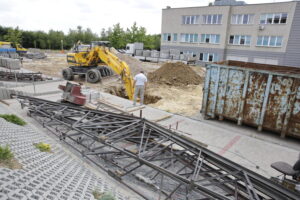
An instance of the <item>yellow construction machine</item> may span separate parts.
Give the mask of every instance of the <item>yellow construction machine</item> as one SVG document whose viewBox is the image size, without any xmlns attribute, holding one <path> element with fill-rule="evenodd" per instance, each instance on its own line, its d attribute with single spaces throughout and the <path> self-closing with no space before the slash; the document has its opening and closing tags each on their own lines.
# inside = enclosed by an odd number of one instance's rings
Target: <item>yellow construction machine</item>
<svg viewBox="0 0 300 200">
<path fill-rule="evenodd" d="M 129 66 L 125 62 L 120 60 L 115 54 L 110 51 L 109 46 L 108 48 L 109 43 L 104 41 L 92 42 L 91 45 L 84 45 L 79 42 L 75 45 L 71 53 L 67 53 L 67 61 L 70 67 L 63 69 L 62 74 L 65 80 L 74 80 L 74 75 L 85 76 L 88 82 L 95 83 L 101 81 L 102 77 L 111 76 L 114 72 L 121 76 L 128 96 L 131 101 L 133 98 L 133 93 L 134 89 L 133 82 Z"/>
<path fill-rule="evenodd" d="M 27 53 L 27 49 L 23 47 L 19 44 L 17 44 L 19 43 L 15 44 L 11 42 L 8 42 L 0 41 L 0 49 L 4 49 L 8 50 L 15 49 L 15 50 L 19 55 L 23 55 Z"/>
</svg>

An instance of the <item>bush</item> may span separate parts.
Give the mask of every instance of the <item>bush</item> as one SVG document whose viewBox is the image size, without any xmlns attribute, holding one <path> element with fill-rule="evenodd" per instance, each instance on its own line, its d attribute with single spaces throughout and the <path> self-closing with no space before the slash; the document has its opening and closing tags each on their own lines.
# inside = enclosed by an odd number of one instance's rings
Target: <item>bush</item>
<svg viewBox="0 0 300 200">
<path fill-rule="evenodd" d="M 13 158 L 14 156 L 10 149 L 8 145 L 4 146 L 6 147 L 1 147 L 0 145 L 0 160 L 9 160 Z"/>
<path fill-rule="evenodd" d="M 22 119 L 17 116 L 13 114 L 0 114 L 0 117 L 4 119 L 9 122 L 19 125 L 23 126 L 26 125 L 26 122 L 22 120 Z"/>
<path fill-rule="evenodd" d="M 40 150 L 42 152 L 50 152 L 51 151 L 51 147 L 50 144 L 46 144 L 46 143 L 41 142 L 39 143 L 35 143 L 34 146 Z"/>
<path fill-rule="evenodd" d="M 108 193 L 104 193 L 99 199 L 100 200 L 116 200 L 112 194 Z"/>
<path fill-rule="evenodd" d="M 116 200 L 114 196 L 110 193 L 106 192 L 105 193 L 101 193 L 95 190 L 95 191 L 92 192 L 93 195 L 95 199 L 100 200 Z"/>
</svg>

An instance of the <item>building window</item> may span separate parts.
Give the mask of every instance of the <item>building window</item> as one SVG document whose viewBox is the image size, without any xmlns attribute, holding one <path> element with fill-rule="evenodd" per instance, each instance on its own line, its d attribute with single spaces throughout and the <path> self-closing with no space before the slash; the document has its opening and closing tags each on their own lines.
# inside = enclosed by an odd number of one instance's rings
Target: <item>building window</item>
<svg viewBox="0 0 300 200">
<path fill-rule="evenodd" d="M 262 14 L 260 17 L 260 24 L 286 24 L 287 22 L 287 13 L 269 13 L 267 14 Z"/>
<path fill-rule="evenodd" d="M 200 53 L 199 60 L 205 62 L 217 62 L 218 60 L 218 54 L 214 53 Z"/>
<path fill-rule="evenodd" d="M 257 41 L 257 46 L 274 47 L 281 47 L 282 45 L 283 37 L 281 36 L 258 36 Z"/>
<path fill-rule="evenodd" d="M 190 56 L 191 57 L 196 57 L 196 53 L 192 51 L 186 51 L 186 55 Z"/>
<path fill-rule="evenodd" d="M 215 14 L 213 15 L 203 15 L 203 24 L 221 24 L 222 19 L 222 15 L 219 15 Z"/>
<path fill-rule="evenodd" d="M 164 33 L 163 36 L 163 40 L 164 42 L 168 42 L 171 41 L 171 33 Z"/>
<path fill-rule="evenodd" d="M 174 33 L 173 36 L 173 42 L 177 42 L 177 33 Z"/>
<path fill-rule="evenodd" d="M 253 20 L 254 16 L 253 14 L 234 14 L 236 15 L 232 15 L 231 18 L 231 24 L 253 24 Z"/>
<path fill-rule="evenodd" d="M 201 41 L 199 42 L 204 43 L 219 44 L 220 42 L 220 35 L 218 34 L 201 34 Z"/>
<path fill-rule="evenodd" d="M 180 42 L 195 43 L 199 42 L 198 41 L 198 34 L 186 34 L 182 33 L 181 35 L 181 39 Z"/>
<path fill-rule="evenodd" d="M 251 36 L 245 35 L 230 35 L 229 40 L 229 44 L 238 45 L 250 45 L 251 41 Z"/>
<path fill-rule="evenodd" d="M 182 16 L 182 24 L 199 24 L 199 15 L 194 15 L 192 16 Z"/>
</svg>

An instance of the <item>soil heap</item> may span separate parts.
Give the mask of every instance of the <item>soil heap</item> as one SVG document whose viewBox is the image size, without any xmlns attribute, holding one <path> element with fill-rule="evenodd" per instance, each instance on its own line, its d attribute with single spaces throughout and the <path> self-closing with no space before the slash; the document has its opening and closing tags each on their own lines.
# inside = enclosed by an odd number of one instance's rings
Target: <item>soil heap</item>
<svg viewBox="0 0 300 200">
<path fill-rule="evenodd" d="M 148 74 L 149 83 L 150 82 L 154 83 L 165 84 L 175 86 L 195 85 L 199 85 L 202 81 L 202 78 L 198 75 L 196 73 L 192 68 L 185 64 L 181 62 L 178 62 L 174 63 L 166 63 L 160 67 L 160 68 L 153 72 Z"/>
</svg>

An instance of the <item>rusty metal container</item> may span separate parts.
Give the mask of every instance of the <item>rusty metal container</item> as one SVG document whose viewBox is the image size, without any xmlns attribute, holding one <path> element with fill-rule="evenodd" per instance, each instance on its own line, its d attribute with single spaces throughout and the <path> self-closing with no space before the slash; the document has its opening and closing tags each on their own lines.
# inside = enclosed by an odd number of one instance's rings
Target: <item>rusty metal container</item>
<svg viewBox="0 0 300 200">
<path fill-rule="evenodd" d="M 300 68 L 250 63 L 235 61 L 225 61 L 220 63 L 206 65 L 206 73 L 202 106 L 202 112 L 206 118 L 214 118 L 218 117 L 221 121 L 224 118 L 236 121 L 239 125 L 246 124 L 257 127 L 259 131 L 263 130 L 270 130 L 281 134 L 281 138 L 287 135 L 300 138 Z"/>
</svg>

